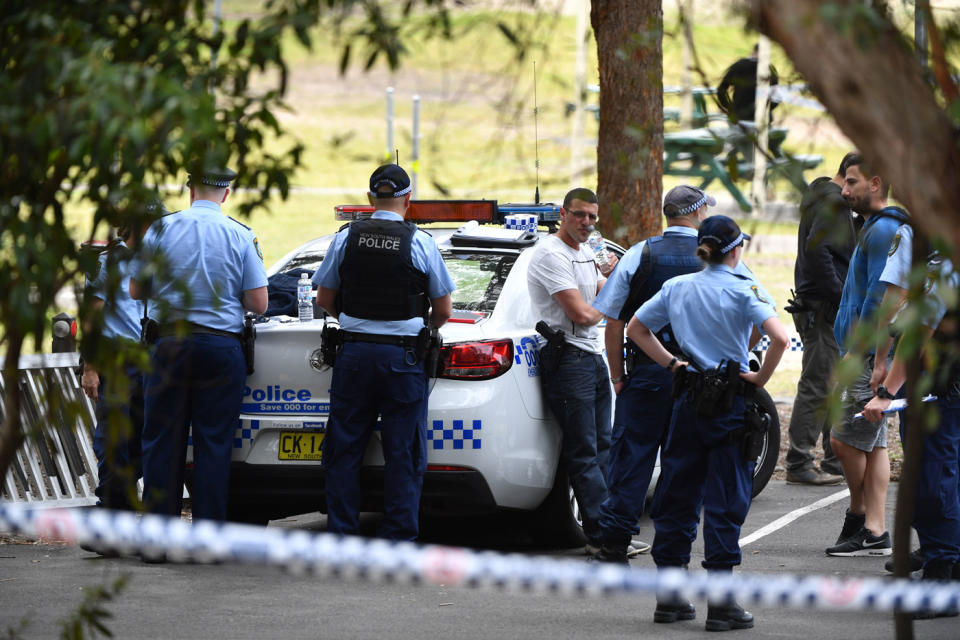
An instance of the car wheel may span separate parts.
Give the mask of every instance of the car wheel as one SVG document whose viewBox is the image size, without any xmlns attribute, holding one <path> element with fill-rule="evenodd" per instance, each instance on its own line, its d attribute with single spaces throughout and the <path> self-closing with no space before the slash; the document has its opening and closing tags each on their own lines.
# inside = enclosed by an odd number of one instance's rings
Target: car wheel
<svg viewBox="0 0 960 640">
<path fill-rule="evenodd" d="M 772 475 L 779 457 L 780 445 L 780 424 L 779 417 L 775 404 L 767 391 L 763 389 L 758 389 L 755 398 L 758 405 L 762 411 L 770 416 L 762 450 L 757 460 L 754 472 L 752 497 L 756 497 L 764 489 Z"/>
<path fill-rule="evenodd" d="M 567 548 L 582 546 L 586 543 L 579 506 L 565 472 L 558 469 L 553 487 L 541 505 L 531 516 L 531 533 L 538 543 L 548 547 Z"/>
</svg>

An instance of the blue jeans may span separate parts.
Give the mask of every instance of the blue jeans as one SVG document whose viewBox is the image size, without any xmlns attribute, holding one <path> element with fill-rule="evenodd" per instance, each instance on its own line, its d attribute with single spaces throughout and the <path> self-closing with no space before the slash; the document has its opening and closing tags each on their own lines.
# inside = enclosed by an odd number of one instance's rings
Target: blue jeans
<svg viewBox="0 0 960 640">
<path fill-rule="evenodd" d="M 246 367 L 239 339 L 209 334 L 195 334 L 183 339 L 161 337 L 154 347 L 151 357 L 152 371 L 145 378 L 145 412 L 143 438 L 144 502 L 150 512 L 180 516 L 186 449 L 191 426 L 193 446 L 195 479 L 192 495 L 193 518 L 198 519 L 224 520 L 226 516 L 229 476 L 234 436 L 239 420 Z"/>
<path fill-rule="evenodd" d="M 613 545 L 627 544 L 637 529 L 637 523 L 642 512 L 659 449 L 667 437 L 673 405 L 671 372 L 657 364 L 644 364 L 636 367 L 616 398 L 616 407 L 613 426 L 608 489 L 610 495 L 600 508 L 600 537 L 603 542 Z"/>
<path fill-rule="evenodd" d="M 141 441 L 143 425 L 143 375 L 134 367 L 125 367 L 126 387 L 111 382 L 101 374 L 99 384 L 96 411 L 97 422 L 93 437 L 93 447 L 98 467 L 98 484 L 95 491 L 101 506 L 112 509 L 131 510 L 135 508 L 133 500 L 136 482 L 141 476 Z M 119 392 L 124 394 L 122 398 L 115 397 Z"/>
<path fill-rule="evenodd" d="M 367 445 L 379 418 L 384 462 L 384 517 L 379 526 L 379 537 L 397 540 L 414 540 L 418 534 L 419 505 L 427 459 L 426 421 L 428 388 L 423 361 L 416 358 L 411 351 L 400 346 L 359 342 L 344 343 L 333 369 L 330 418 L 323 444 L 323 462 L 328 513 L 328 532 L 354 534 L 358 532 L 361 501 L 360 471 Z"/>
<path fill-rule="evenodd" d="M 702 505 L 704 516 L 703 532 L 705 557 L 702 566 L 709 570 L 727 570 L 740 563 L 739 533 L 751 503 L 754 462 L 744 460 L 738 445 L 725 442 L 728 433 L 744 425 L 744 397 L 735 395 L 732 411 L 710 418 L 698 416 L 685 391 L 674 404 L 668 441 L 661 454 L 661 473 L 651 510 L 656 532 L 652 552 L 657 567 L 685 565 L 689 563 L 691 546 L 696 537 Z"/>
<path fill-rule="evenodd" d="M 588 538 L 597 539 L 599 532 L 600 505 L 607 499 L 607 479 L 611 434 L 611 394 L 608 371 L 603 357 L 566 344 L 561 355 L 559 365 L 554 372 L 543 371 L 542 383 L 545 397 L 561 429 L 562 439 L 560 461 L 567 474 L 581 511 L 584 531 Z"/>
</svg>

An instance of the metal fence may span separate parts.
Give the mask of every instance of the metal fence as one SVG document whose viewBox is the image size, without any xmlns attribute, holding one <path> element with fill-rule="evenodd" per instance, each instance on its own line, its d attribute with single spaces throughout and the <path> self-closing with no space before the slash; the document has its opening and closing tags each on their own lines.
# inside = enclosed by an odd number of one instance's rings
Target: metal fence
<svg viewBox="0 0 960 640">
<path fill-rule="evenodd" d="M 26 438 L 0 488 L 0 498 L 12 502 L 40 502 L 60 506 L 78 506 L 94 504 L 97 500 L 94 492 L 97 482 L 97 467 L 92 445 L 92 437 L 95 421 L 93 405 L 81 390 L 75 371 L 78 364 L 78 353 L 55 353 L 25 356 L 20 359 L 21 422 Z M 6 415 L 4 382 L 0 378 L 0 418 Z"/>
</svg>

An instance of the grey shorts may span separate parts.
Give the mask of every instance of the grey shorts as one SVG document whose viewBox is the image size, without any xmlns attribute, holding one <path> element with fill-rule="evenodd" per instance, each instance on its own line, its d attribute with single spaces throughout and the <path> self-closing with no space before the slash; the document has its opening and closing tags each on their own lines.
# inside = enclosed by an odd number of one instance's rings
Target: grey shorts
<svg viewBox="0 0 960 640">
<path fill-rule="evenodd" d="M 872 451 L 875 447 L 886 448 L 887 420 L 885 416 L 880 422 L 871 422 L 862 417 L 854 419 L 854 415 L 862 411 L 865 406 L 874 395 L 873 391 L 868 384 L 873 371 L 874 357 L 871 355 L 864 358 L 863 370 L 853 383 L 842 391 L 842 400 L 843 414 L 840 422 L 831 429 L 831 436 L 850 446 L 866 452 Z"/>
</svg>

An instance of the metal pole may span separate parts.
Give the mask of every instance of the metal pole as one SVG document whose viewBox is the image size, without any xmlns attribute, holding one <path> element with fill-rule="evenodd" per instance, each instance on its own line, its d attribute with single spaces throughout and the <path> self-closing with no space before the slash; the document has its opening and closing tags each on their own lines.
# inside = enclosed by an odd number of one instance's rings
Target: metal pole
<svg viewBox="0 0 960 640">
<path fill-rule="evenodd" d="M 386 90 L 386 124 L 387 128 L 386 135 L 386 142 L 385 161 L 389 163 L 395 161 L 393 157 L 394 148 L 394 88 L 389 86 Z"/>
<path fill-rule="evenodd" d="M 768 138 L 769 118 L 768 111 L 770 88 L 770 43 L 768 38 L 761 35 L 758 42 L 757 79 L 754 119 L 756 134 L 756 144 L 754 148 L 754 171 L 752 185 L 752 195 L 753 215 L 758 216 L 764 213 L 766 202 L 766 156 L 768 145 Z"/>
<path fill-rule="evenodd" d="M 588 30 L 588 12 L 589 0 L 580 0 L 577 10 L 577 18 L 575 35 L 576 45 L 576 50 L 574 76 L 574 110 L 573 114 L 570 146 L 571 150 L 570 166 L 571 186 L 578 184 L 580 180 L 579 176 L 583 166 L 583 142 L 585 123 L 586 65 L 586 41 Z"/>
<path fill-rule="evenodd" d="M 411 198 L 416 199 L 418 186 L 419 160 L 420 134 L 420 95 L 413 95 L 413 112 L 411 162 L 411 168 L 412 172 L 411 177 L 412 194 Z"/>
</svg>

